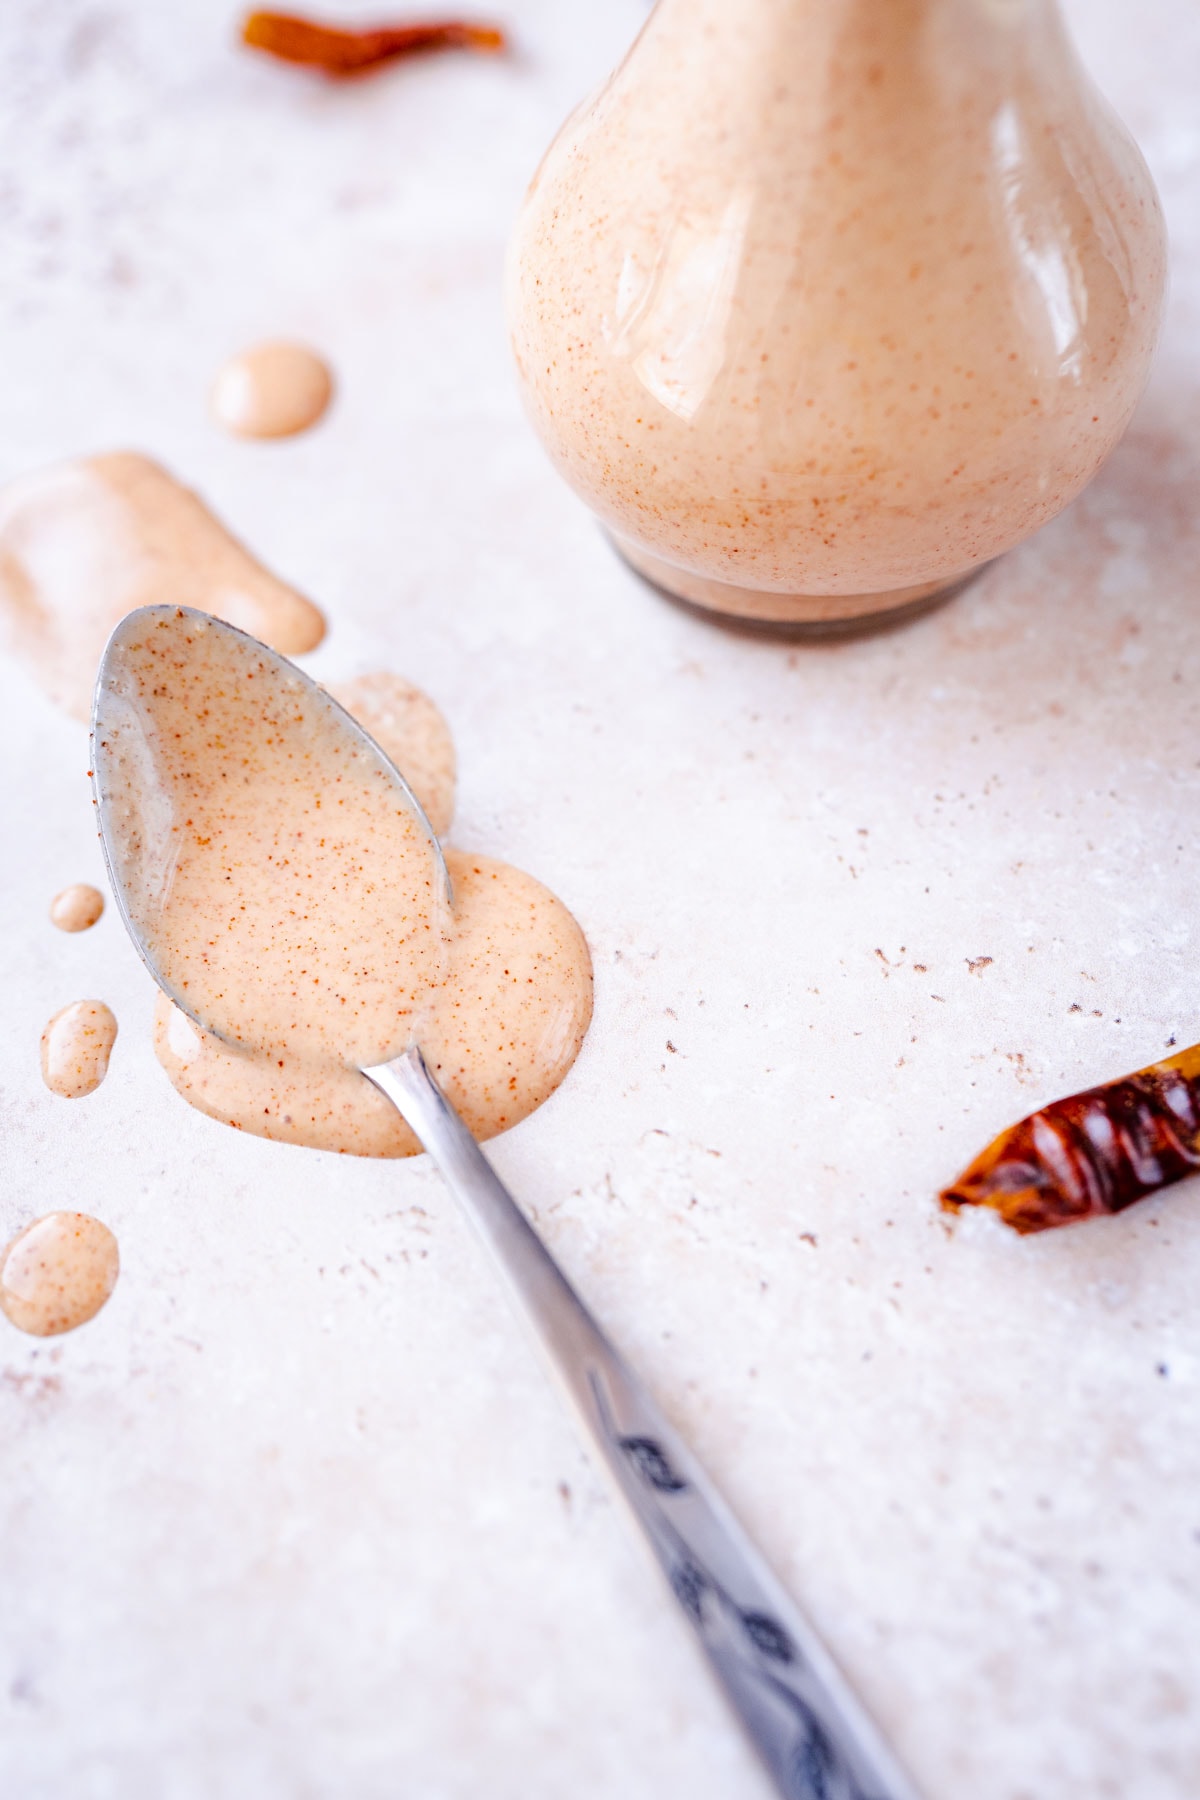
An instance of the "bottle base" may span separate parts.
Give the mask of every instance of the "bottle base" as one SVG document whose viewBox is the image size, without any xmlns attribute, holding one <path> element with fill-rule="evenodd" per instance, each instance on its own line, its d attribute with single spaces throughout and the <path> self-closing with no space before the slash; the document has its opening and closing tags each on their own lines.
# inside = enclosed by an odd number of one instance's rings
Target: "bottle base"
<svg viewBox="0 0 1200 1800">
<path fill-rule="evenodd" d="M 957 595 L 989 565 L 983 564 L 961 576 L 889 591 L 848 595 L 812 595 L 781 593 L 745 588 L 687 571 L 654 556 L 610 530 L 605 533 L 623 560 L 647 583 L 666 598 L 710 622 L 751 635 L 790 639 L 842 638 L 901 625 L 937 607 Z"/>
</svg>

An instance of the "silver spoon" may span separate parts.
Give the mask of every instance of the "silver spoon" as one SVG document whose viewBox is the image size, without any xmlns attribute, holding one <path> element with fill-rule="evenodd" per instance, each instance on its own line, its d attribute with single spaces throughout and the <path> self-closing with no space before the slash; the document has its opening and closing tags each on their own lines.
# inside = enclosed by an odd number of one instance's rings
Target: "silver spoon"
<svg viewBox="0 0 1200 1800">
<path fill-rule="evenodd" d="M 512 1299 L 527 1321 L 586 1433 L 653 1552 L 687 1620 L 780 1794 L 791 1800 L 915 1800 L 914 1790 L 813 1629 L 773 1576 L 691 1454 L 573 1289 L 449 1102 L 414 1043 L 391 1061 L 361 1071 L 394 1104 L 433 1160 L 487 1247 Z M 139 822 L 117 777 L 117 761 L 154 754 L 145 719 L 130 701 L 130 649 L 152 620 L 179 617 L 239 644 L 260 678 L 264 664 L 286 682 L 293 705 L 322 710 L 323 722 L 336 721 L 377 764 L 426 829 L 449 894 L 450 880 L 436 837 L 405 780 L 361 727 L 321 688 L 286 659 L 232 627 L 186 608 L 141 608 L 117 625 L 102 658 L 93 705 L 93 777 L 100 836 L 117 907 L 144 963 L 172 1001 L 205 1030 L 212 1028 L 165 979 L 137 923 L 138 881 L 145 881 Z"/>
</svg>

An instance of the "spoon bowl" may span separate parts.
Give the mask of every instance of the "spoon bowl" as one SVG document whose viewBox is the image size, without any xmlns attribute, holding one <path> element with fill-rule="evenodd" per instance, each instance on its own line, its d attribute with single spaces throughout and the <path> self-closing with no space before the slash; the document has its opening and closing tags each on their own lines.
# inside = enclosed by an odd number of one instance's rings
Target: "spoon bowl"
<svg viewBox="0 0 1200 1800">
<path fill-rule="evenodd" d="M 344 709 L 286 659 L 230 626 L 186 608 L 150 607 L 131 614 L 116 628 L 101 663 L 93 714 L 93 775 L 100 837 L 120 916 L 153 978 L 195 1023 L 237 1046 L 270 1044 L 336 1057 L 359 1070 L 396 1106 L 463 1206 L 638 1527 L 778 1792 L 792 1800 L 913 1800 L 913 1790 L 820 1640 L 758 1555 L 680 1438 L 571 1286 L 443 1093 L 420 1052 L 421 1005 L 443 966 L 453 896 L 439 844 L 405 779 Z"/>
<path fill-rule="evenodd" d="M 103 655 L 93 706 L 93 778 L 102 846 L 119 912 L 155 981 L 194 1022 L 234 1046 L 310 1052 L 343 1063 L 380 1062 L 405 1047 L 431 991 L 445 975 L 453 898 L 441 845 L 406 779 L 359 724 L 305 673 L 255 639 L 192 608 L 159 606 L 139 609 L 118 624 Z"/>
</svg>

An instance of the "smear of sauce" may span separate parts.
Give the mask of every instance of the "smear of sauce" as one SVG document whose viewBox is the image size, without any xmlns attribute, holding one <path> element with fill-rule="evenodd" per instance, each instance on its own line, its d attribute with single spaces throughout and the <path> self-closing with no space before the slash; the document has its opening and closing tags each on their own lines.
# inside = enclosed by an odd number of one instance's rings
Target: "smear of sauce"
<svg viewBox="0 0 1200 1800">
<path fill-rule="evenodd" d="M 111 1297 L 120 1271 L 117 1239 L 102 1222 L 85 1213 L 59 1210 L 30 1224 L 10 1242 L 0 1258 L 0 1309 L 17 1328 L 36 1336 L 53 1336 L 75 1329 L 94 1317 Z"/>
<path fill-rule="evenodd" d="M 52 901 L 49 914 L 51 922 L 60 930 L 69 933 L 81 932 L 94 926 L 102 915 L 105 903 L 103 894 L 92 885 L 79 883 L 69 886 L 57 894 Z"/>
<path fill-rule="evenodd" d="M 449 973 L 420 1028 L 424 1056 L 473 1134 L 488 1139 L 523 1119 L 552 1094 L 573 1064 L 591 1019 L 592 987 L 589 952 L 579 926 L 559 900 L 532 877 L 503 863 L 451 849 L 446 854 L 455 893 L 454 932 Z M 200 1110 L 229 1125 L 269 1139 L 366 1156 L 395 1157 L 416 1154 L 421 1148 L 395 1108 L 356 1070 L 331 1068 L 315 1072 L 299 1059 L 242 1055 L 197 1026 L 160 993 L 155 1014 L 154 1051 L 180 1095 Z"/>
<path fill-rule="evenodd" d="M 266 570 L 231 536 L 200 499 L 153 460 L 122 451 L 70 463 L 10 483 L 0 491 L 0 625 L 12 651 L 26 661 L 51 698 L 80 719 L 88 719 L 96 668 L 111 630 L 131 609 L 165 600 L 199 608 L 235 624 L 290 656 L 312 650 L 324 635 L 324 618 L 315 605 Z"/>
<path fill-rule="evenodd" d="M 225 428 L 239 436 L 267 439 L 294 435 L 312 427 L 326 411 L 334 389 L 331 371 L 319 354 L 300 344 L 273 341 L 249 349 L 228 361 L 218 374 L 211 396 L 212 413 Z"/>
<path fill-rule="evenodd" d="M 328 692 L 360 723 L 407 779 L 439 837 L 448 831 L 453 815 L 456 779 L 456 754 L 448 725 L 433 701 L 419 688 L 391 673 L 375 672 L 344 683 L 330 685 Z"/>
<path fill-rule="evenodd" d="M 80 1000 L 66 1006 L 54 1015 L 43 1030 L 40 1044 L 42 1073 L 46 1086 L 57 1095 L 67 1098 L 83 1097 L 95 1091 L 105 1078 L 118 1029 L 116 1019 L 107 1005 L 99 1000 Z"/>
</svg>

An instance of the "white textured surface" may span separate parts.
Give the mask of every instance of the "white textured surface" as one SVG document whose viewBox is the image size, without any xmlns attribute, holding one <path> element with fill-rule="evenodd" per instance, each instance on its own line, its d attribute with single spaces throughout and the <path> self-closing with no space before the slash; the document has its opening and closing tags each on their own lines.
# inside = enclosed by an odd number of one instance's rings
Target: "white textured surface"
<svg viewBox="0 0 1200 1800">
<path fill-rule="evenodd" d="M 1200 20 L 1185 0 L 1072 4 L 1083 51 L 1149 153 L 1174 231 L 1174 292 L 1156 377 L 1127 443 L 1075 509 L 939 615 L 873 642 L 794 651 L 725 637 L 657 602 L 615 562 L 519 418 L 497 302 L 503 239 L 524 181 L 561 114 L 612 62 L 642 14 L 633 0 L 509 0 L 523 53 L 509 65 L 448 57 L 338 91 L 235 51 L 226 4 L 9 0 L 2 20 L 2 478 L 76 452 L 125 444 L 164 457 L 268 560 L 327 606 L 334 629 L 313 668 L 332 678 L 386 663 L 430 688 L 456 729 L 462 781 L 458 841 L 524 864 L 573 905 L 596 953 L 597 1022 L 559 1096 L 494 1151 L 571 1272 L 645 1371 L 848 1666 L 934 1800 L 1192 1800 L 1200 1781 L 1200 1194 L 1186 1186 L 1119 1219 L 1023 1243 L 982 1218 L 946 1230 L 931 1196 L 991 1132 L 1040 1101 L 1200 1036 L 1197 904 L 1200 395 Z M 112 916 L 76 939 L 53 931 L 44 910 L 66 881 L 97 878 L 82 735 L 8 666 L 0 670 L 5 836 L 2 1226 L 60 1205 L 91 1208 L 119 1232 L 125 1272 L 105 1314 L 55 1347 L 3 1333 L 0 1366 L 5 1591 L 0 1613 L 0 1791 L 14 1800 L 468 1800 L 747 1798 L 763 1786 L 428 1167 L 360 1164 L 238 1138 L 182 1106 L 149 1054 L 150 989 Z M 207 385 L 229 352 L 272 334 L 307 337 L 332 358 L 341 386 L 326 424 L 288 445 L 231 443 L 205 419 Z M 38 1079 L 37 1034 L 54 1009 L 86 992 L 109 1000 L 122 1024 L 109 1081 L 87 1101 L 57 1101 Z"/>
</svg>

